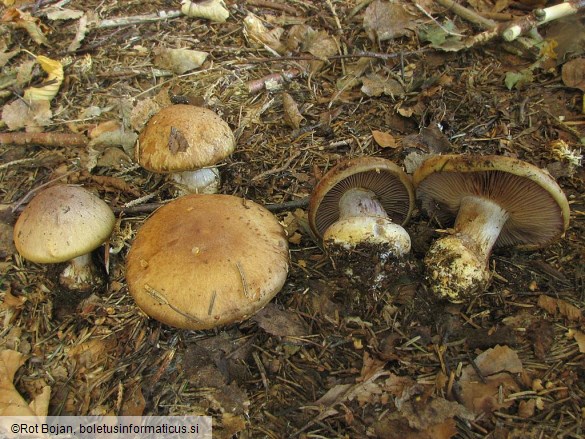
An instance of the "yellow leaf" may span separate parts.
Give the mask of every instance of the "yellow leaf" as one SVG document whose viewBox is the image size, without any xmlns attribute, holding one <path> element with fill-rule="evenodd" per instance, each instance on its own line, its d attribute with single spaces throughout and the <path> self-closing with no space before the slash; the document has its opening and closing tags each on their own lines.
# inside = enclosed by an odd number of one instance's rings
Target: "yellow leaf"
<svg viewBox="0 0 585 439">
<path fill-rule="evenodd" d="M 41 55 L 36 57 L 37 62 L 39 63 L 41 67 L 48 75 L 44 86 L 38 87 L 30 87 L 25 90 L 24 95 L 25 100 L 32 101 L 51 101 L 57 94 L 64 77 L 63 66 L 60 62 Z"/>
</svg>

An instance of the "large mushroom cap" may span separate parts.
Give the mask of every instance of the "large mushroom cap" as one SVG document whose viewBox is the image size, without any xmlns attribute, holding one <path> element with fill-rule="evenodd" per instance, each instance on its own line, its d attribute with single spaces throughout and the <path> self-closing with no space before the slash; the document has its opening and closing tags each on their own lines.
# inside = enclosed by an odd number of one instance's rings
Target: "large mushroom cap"
<svg viewBox="0 0 585 439">
<path fill-rule="evenodd" d="M 110 207 L 101 199 L 79 186 L 65 185 L 55 185 L 37 194 L 25 208 L 15 224 L 14 231 L 14 240 L 17 250 L 24 258 L 37 263 L 58 263 L 67 261 L 90 252 L 100 246 L 112 233 L 115 223 L 115 217 Z"/>
<path fill-rule="evenodd" d="M 509 216 L 494 246 L 505 247 L 513 246 L 525 249 L 535 249 L 547 245 L 564 234 L 569 222 L 569 206 L 565 195 L 554 179 L 545 171 L 533 165 L 514 158 L 497 156 L 439 155 L 426 160 L 414 173 L 413 181 L 423 207 L 431 216 L 435 215 L 444 221 L 449 221 L 457 216 L 462 199 L 468 196 L 479 196 L 495 202 L 505 210 Z"/>
<path fill-rule="evenodd" d="M 398 224 L 405 224 L 409 220 L 414 204 L 414 191 L 408 175 L 398 166 L 389 160 L 373 157 L 362 157 L 345 161 L 332 168 L 319 182 L 315 188 L 310 202 L 308 216 L 311 228 L 317 237 L 322 238 L 325 232 L 340 216 L 339 204 L 341 197 L 351 188 L 361 188 L 373 192 L 391 220 Z"/>
<path fill-rule="evenodd" d="M 176 199 L 157 210 L 141 227 L 128 254 L 126 276 L 129 290 L 139 307 L 153 318 L 172 326 L 190 329 L 204 329 L 243 320 L 262 308 L 279 292 L 285 282 L 289 266 L 288 243 L 283 229 L 271 213 L 258 204 L 231 195 L 207 195 L 193 194 Z"/>
<path fill-rule="evenodd" d="M 150 119 L 140 134 L 136 150 L 136 159 L 140 165 L 152 172 L 168 173 L 194 170 L 213 165 L 230 155 L 235 149 L 235 139 L 233 133 L 227 123 L 211 110 L 190 105 L 177 104 L 163 108 Z"/>
</svg>

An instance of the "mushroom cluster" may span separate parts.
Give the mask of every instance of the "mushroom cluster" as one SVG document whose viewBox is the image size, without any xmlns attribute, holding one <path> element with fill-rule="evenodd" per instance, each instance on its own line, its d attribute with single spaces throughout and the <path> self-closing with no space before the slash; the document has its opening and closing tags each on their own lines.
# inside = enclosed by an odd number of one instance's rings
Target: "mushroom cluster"
<svg viewBox="0 0 585 439">
<path fill-rule="evenodd" d="M 413 179 L 423 209 L 431 216 L 448 225 L 454 218 L 454 224 L 448 235 L 439 239 L 432 244 L 425 258 L 428 284 L 438 296 L 454 302 L 468 300 L 473 293 L 484 290 L 490 283 L 489 257 L 493 247 L 514 247 L 524 249 L 538 249 L 551 243 L 563 235 L 568 226 L 569 218 L 569 206 L 565 195 L 554 179 L 545 171 L 533 165 L 510 157 L 493 156 L 442 155 L 429 158 L 414 172 Z"/>
<path fill-rule="evenodd" d="M 360 283 L 365 283 L 372 287 L 377 287 L 390 271 L 400 271 L 405 267 L 402 263 L 410 251 L 411 243 L 409 235 L 402 226 L 408 222 L 414 205 L 414 190 L 409 177 L 402 169 L 392 162 L 383 158 L 363 157 L 341 162 L 324 175 L 313 191 L 310 201 L 308 215 L 310 226 L 315 236 L 322 240 L 324 248 L 335 264 L 351 278 Z"/>
</svg>

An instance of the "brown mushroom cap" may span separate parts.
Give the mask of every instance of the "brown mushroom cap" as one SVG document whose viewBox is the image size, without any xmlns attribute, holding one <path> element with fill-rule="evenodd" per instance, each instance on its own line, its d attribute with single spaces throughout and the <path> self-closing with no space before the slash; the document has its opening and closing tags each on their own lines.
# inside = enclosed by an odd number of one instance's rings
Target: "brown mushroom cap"
<svg viewBox="0 0 585 439">
<path fill-rule="evenodd" d="M 235 139 L 233 133 L 227 123 L 211 110 L 190 105 L 177 104 L 163 108 L 150 119 L 140 134 L 135 154 L 137 162 L 146 169 L 153 172 L 166 173 L 189 171 L 213 165 L 230 155 L 235 149 Z"/>
<path fill-rule="evenodd" d="M 258 204 L 230 195 L 208 195 L 194 194 L 181 197 L 158 209 L 140 228 L 127 257 L 126 277 L 129 290 L 139 307 L 153 318 L 175 327 L 191 329 L 204 329 L 243 320 L 262 308 L 280 291 L 286 280 L 289 264 L 288 243 L 283 229 L 273 214 Z"/>
<path fill-rule="evenodd" d="M 17 250 L 24 258 L 37 263 L 58 263 L 67 261 L 88 253 L 100 246 L 112 233 L 115 223 L 115 217 L 110 207 L 101 199 L 79 186 L 67 185 L 55 185 L 37 194 L 28 204 L 19 217 L 14 227 L 14 240 Z"/>
<path fill-rule="evenodd" d="M 505 247 L 513 246 L 525 249 L 535 249 L 546 245 L 563 235 L 569 224 L 569 206 L 565 194 L 553 178 L 545 171 L 533 165 L 514 158 L 499 156 L 439 155 L 426 160 L 414 173 L 413 181 L 417 191 L 417 197 L 421 200 L 423 208 L 431 215 L 435 215 L 445 222 L 457 216 L 462 198 L 469 196 L 482 196 L 497 203 L 510 215 L 494 246 Z"/>
<path fill-rule="evenodd" d="M 373 192 L 391 220 L 398 224 L 404 224 L 408 222 L 414 205 L 414 190 L 409 177 L 401 168 L 389 160 L 373 157 L 362 157 L 348 160 L 340 163 L 333 168 L 319 181 L 312 194 L 308 213 L 309 223 L 316 236 L 322 239 L 325 231 L 340 218 L 339 202 L 343 194 L 351 188 L 363 188 Z"/>
</svg>

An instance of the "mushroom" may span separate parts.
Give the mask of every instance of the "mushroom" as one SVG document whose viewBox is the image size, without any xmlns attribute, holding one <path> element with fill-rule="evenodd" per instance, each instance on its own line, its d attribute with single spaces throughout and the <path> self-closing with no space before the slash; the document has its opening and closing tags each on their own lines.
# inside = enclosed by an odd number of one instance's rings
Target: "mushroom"
<svg viewBox="0 0 585 439">
<path fill-rule="evenodd" d="M 414 192 L 412 184 L 407 174 L 393 162 L 382 158 L 363 157 L 348 160 L 340 163 L 325 174 L 314 189 L 310 200 L 308 216 L 310 226 L 316 237 L 323 240 L 324 248 L 338 266 L 356 280 L 371 282 L 374 275 L 374 286 L 380 280 L 381 270 L 386 262 L 392 259 L 399 261 L 409 253 L 411 245 L 410 237 L 402 226 L 409 220 L 414 203 Z M 361 261 L 361 266 L 355 264 Z"/>
<path fill-rule="evenodd" d="M 537 249 L 551 243 L 563 235 L 569 223 L 569 206 L 565 195 L 554 179 L 544 170 L 515 158 L 495 156 L 442 155 L 429 158 L 414 172 L 413 181 L 423 208 L 430 216 L 446 222 L 455 219 L 453 228 L 448 235 L 437 240 L 430 247 L 425 258 L 426 276 L 432 290 L 440 297 L 455 302 L 465 301 L 476 292 L 485 290 L 490 283 L 489 257 L 493 247 L 516 247 L 522 249 Z"/>
<path fill-rule="evenodd" d="M 235 196 L 215 194 L 208 195 L 190 194 L 176 199 L 157 210 L 140 228 L 127 256 L 126 278 L 130 294 L 145 313 L 161 322 L 175 327 L 189 329 L 207 329 L 244 320 L 266 305 L 282 289 L 287 276 L 289 264 L 288 244 L 284 230 L 275 217 L 265 208 L 253 202 Z"/>
<path fill-rule="evenodd" d="M 183 193 L 217 193 L 220 185 L 219 171 L 213 166 L 231 154 L 235 148 L 235 138 L 228 124 L 212 111 L 208 109 L 191 105 L 175 104 L 164 108 L 151 117 L 140 134 L 135 152 L 136 161 L 147 170 L 157 173 L 171 173 L 174 181 L 186 189 Z"/>
<path fill-rule="evenodd" d="M 115 223 L 115 217 L 110 207 L 105 202 L 82 187 L 71 185 L 55 185 L 38 193 L 28 204 L 17 220 L 14 227 L 14 241 L 17 251 L 26 259 L 36 263 L 56 263 L 69 262 L 60 275 L 60 283 L 68 289 L 79 291 L 89 291 L 102 285 L 104 281 L 99 271 L 92 261 L 91 252 L 104 243 L 112 233 Z"/>
</svg>

